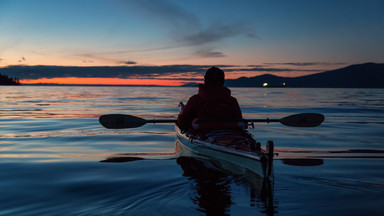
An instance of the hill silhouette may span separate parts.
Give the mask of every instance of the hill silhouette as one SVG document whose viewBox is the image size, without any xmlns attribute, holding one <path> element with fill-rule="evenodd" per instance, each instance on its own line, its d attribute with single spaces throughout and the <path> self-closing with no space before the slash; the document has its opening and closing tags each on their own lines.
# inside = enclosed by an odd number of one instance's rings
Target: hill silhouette
<svg viewBox="0 0 384 216">
<path fill-rule="evenodd" d="M 281 86 L 285 83 L 285 87 L 303 87 L 314 88 L 318 87 L 323 88 L 384 88 L 384 64 L 368 63 L 363 64 L 353 65 L 339 69 L 305 76 L 291 78 L 287 77 L 281 77 L 268 74 L 249 78 L 243 77 L 236 79 L 226 80 L 226 86 L 231 87 L 262 87 L 264 83 L 268 83 L 268 86 L 276 87 Z"/>
</svg>

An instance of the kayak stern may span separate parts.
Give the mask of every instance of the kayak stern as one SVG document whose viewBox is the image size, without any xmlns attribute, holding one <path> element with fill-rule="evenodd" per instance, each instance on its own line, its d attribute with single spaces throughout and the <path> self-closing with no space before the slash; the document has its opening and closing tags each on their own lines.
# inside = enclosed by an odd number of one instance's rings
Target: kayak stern
<svg viewBox="0 0 384 216">
<path fill-rule="evenodd" d="M 208 159 L 218 164 L 225 169 L 235 174 L 243 174 L 249 172 L 255 173 L 261 177 L 268 177 L 272 175 L 273 147 L 273 142 L 268 140 L 267 145 L 267 151 L 261 149 L 256 151 L 252 151 L 236 150 L 232 148 L 228 148 L 224 146 L 218 145 L 205 141 L 193 138 L 190 134 L 184 133 L 176 126 L 177 137 L 180 145 L 180 152 L 183 156 L 198 157 Z"/>
</svg>

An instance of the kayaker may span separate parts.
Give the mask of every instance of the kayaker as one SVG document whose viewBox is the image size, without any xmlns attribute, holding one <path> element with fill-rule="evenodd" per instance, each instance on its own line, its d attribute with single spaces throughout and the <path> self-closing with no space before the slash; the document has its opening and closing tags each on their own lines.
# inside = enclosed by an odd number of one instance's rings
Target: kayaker
<svg viewBox="0 0 384 216">
<path fill-rule="evenodd" d="M 224 71 L 216 67 L 211 67 L 206 72 L 204 79 L 204 84 L 200 84 L 199 87 L 198 93 L 189 98 L 188 102 L 178 116 L 177 125 L 182 131 L 188 131 L 202 129 L 216 129 L 226 129 L 226 127 L 231 127 L 234 125 L 230 122 L 234 122 L 237 126 L 237 122 L 242 120 L 242 113 L 238 103 L 237 99 L 231 96 L 231 90 L 224 86 L 225 76 Z"/>
</svg>

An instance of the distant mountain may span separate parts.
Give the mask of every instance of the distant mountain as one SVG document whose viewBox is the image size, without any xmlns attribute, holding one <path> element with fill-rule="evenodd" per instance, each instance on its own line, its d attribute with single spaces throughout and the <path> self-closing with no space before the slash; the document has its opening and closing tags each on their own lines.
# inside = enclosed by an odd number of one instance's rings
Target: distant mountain
<svg viewBox="0 0 384 216">
<path fill-rule="evenodd" d="M 264 75 L 247 78 L 248 77 L 241 77 L 237 79 L 229 79 L 225 81 L 225 85 L 229 87 L 263 87 L 266 82 L 270 88 L 271 87 L 284 86 L 284 82 L 285 83 L 291 78 L 281 77 L 269 74 L 264 74 Z"/>
<path fill-rule="evenodd" d="M 0 85 L 18 85 L 20 84 L 19 79 L 13 78 L 11 78 L 6 75 L 4 75 L 0 74 Z"/>
<path fill-rule="evenodd" d="M 268 83 L 268 87 L 306 87 L 313 88 L 311 87 L 330 88 L 384 88 L 384 64 L 369 63 L 354 65 L 343 68 L 310 75 L 292 78 L 275 76 L 273 75 L 264 75 L 247 78 L 243 77 L 236 79 L 226 80 L 226 86 L 231 87 L 262 87 L 264 83 Z"/>
<path fill-rule="evenodd" d="M 189 83 L 187 83 L 181 86 L 182 87 L 195 87 L 200 86 L 198 85 L 202 83 L 191 82 Z"/>
</svg>

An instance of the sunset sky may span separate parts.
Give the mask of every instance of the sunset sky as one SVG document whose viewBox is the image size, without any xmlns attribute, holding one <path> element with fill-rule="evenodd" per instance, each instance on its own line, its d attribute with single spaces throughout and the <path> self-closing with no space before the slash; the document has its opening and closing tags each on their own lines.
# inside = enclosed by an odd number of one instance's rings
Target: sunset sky
<svg viewBox="0 0 384 216">
<path fill-rule="evenodd" d="M 50 75 L 38 73 L 26 76 L 19 74 L 22 83 L 65 83 L 88 84 L 150 84 L 177 85 L 192 80 L 202 79 L 205 70 L 210 66 L 218 65 L 223 67 L 227 78 L 248 77 L 268 73 L 283 76 L 299 76 L 366 62 L 382 63 L 384 58 L 384 0 L 378 0 L 235 0 L 38 0 L 0 0 L 0 68 L 18 65 L 31 66 L 125 66 L 126 72 L 109 76 L 98 73 L 60 75 L 53 69 Z"/>
</svg>

